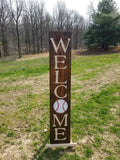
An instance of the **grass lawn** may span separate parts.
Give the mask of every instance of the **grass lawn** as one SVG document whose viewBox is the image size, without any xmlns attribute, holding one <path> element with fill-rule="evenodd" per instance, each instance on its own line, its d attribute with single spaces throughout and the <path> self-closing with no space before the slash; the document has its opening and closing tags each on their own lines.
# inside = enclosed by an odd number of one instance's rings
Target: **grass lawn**
<svg viewBox="0 0 120 160">
<path fill-rule="evenodd" d="M 44 129 L 49 129 L 49 60 L 48 56 L 33 59 L 29 59 L 5 62 L 0 62 L 0 160 L 88 160 L 86 159 L 95 160 L 120 160 L 120 54 L 114 54 L 87 56 L 81 56 L 73 54 L 72 63 L 72 77 L 71 100 L 71 121 L 72 141 L 77 142 L 77 146 L 74 148 L 62 148 L 46 149 L 44 145 L 49 144 L 49 132 L 44 133 Z"/>
</svg>

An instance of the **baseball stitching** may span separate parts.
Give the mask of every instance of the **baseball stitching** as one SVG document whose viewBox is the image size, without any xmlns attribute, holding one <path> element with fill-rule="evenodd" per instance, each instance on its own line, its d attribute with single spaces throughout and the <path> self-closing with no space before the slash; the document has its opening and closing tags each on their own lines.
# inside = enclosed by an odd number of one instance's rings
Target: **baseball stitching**
<svg viewBox="0 0 120 160">
<path fill-rule="evenodd" d="M 57 101 L 57 106 L 58 106 L 56 110 L 55 110 L 56 112 L 59 108 L 59 103 L 57 99 L 56 103 Z"/>
<path fill-rule="evenodd" d="M 64 109 L 64 105 L 66 101 L 64 100 L 62 107 L 64 112 L 67 110 Z"/>
</svg>

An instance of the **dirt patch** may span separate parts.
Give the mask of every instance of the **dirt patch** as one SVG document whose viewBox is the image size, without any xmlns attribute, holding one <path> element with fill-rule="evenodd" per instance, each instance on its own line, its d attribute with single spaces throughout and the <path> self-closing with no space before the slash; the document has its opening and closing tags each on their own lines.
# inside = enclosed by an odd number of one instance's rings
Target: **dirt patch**
<svg viewBox="0 0 120 160">
<path fill-rule="evenodd" d="M 0 153 L 0 160 L 14 160 L 12 159 L 16 160 L 27 159 L 25 158 L 31 159 L 33 155 L 31 152 L 31 150 L 32 140 L 30 139 L 28 139 L 28 135 L 27 134 L 23 134 L 22 136 L 21 134 L 21 137 L 16 139 L 15 144 L 16 145 L 6 146 L 6 149 L 5 147 L 4 152 Z"/>
<path fill-rule="evenodd" d="M 2 102 L 0 108 L 0 112 L 3 113 L 3 118 L 5 117 L 5 120 L 1 117 L 1 123 L 5 121 L 6 124 L 9 126 L 8 131 L 11 130 L 17 135 L 18 133 L 18 138 L 14 137 L 10 138 L 10 142 L 9 143 L 5 143 L 6 135 L 8 133 L 2 134 L 0 136 L 0 160 L 13 160 L 11 159 L 17 160 L 28 159 L 32 159 L 33 155 L 32 148 L 33 150 L 33 137 L 34 133 L 27 133 L 26 135 L 26 130 L 27 128 L 28 130 L 29 126 L 24 118 L 24 117 L 28 119 L 36 119 L 33 121 L 38 121 L 42 119 L 42 114 L 45 114 L 46 110 L 45 107 L 47 106 L 44 106 L 44 111 L 43 109 L 40 104 L 41 104 L 41 99 L 39 99 L 39 95 L 35 101 L 36 102 L 29 102 L 29 104 L 32 103 L 39 103 L 39 107 L 37 108 L 32 109 L 30 113 L 20 112 L 19 113 L 18 103 L 17 105 L 18 100 L 17 98 L 21 97 L 23 101 L 24 100 L 24 96 L 26 96 L 31 93 L 34 94 L 43 94 L 47 92 L 48 92 L 49 84 L 48 80 L 49 80 L 49 74 L 45 74 L 37 77 L 30 77 L 26 79 L 21 79 L 20 81 L 18 80 L 13 82 L 8 85 L 8 84 L 4 82 L 5 86 L 10 87 L 11 90 L 7 93 L 6 91 L 1 94 L 0 98 L 0 102 Z M 27 85 L 31 87 L 24 88 L 24 87 Z M 16 142 L 13 144 L 11 144 L 11 141 Z M 34 132 L 38 135 L 41 133 Z M 22 117 L 19 120 L 18 116 Z M 47 124 L 46 123 L 45 128 L 47 128 Z M 25 101 L 28 99 L 26 98 L 25 97 Z M 28 102 L 24 102 L 25 104 L 26 103 L 27 106 L 27 103 Z M 21 87 L 22 88 L 17 88 L 17 87 Z M 22 102 L 18 102 L 21 103 L 23 103 Z"/>
<path fill-rule="evenodd" d="M 12 86 L 23 86 L 30 85 L 33 90 L 34 93 L 40 93 L 44 91 L 46 89 L 48 89 L 49 81 L 49 74 L 45 74 L 40 76 L 34 77 L 30 77 L 26 79 L 22 79 L 11 83 Z"/>
<path fill-rule="evenodd" d="M 47 53 L 43 53 L 30 55 L 23 55 L 21 59 L 17 59 L 17 61 L 31 60 L 34 59 L 48 57 L 49 55 L 48 51 Z"/>
<path fill-rule="evenodd" d="M 78 50 L 77 49 L 75 53 L 78 55 L 96 55 L 109 54 L 120 53 L 120 47 L 110 47 L 112 48 L 108 48 L 108 50 L 105 50 L 101 48 L 90 49 L 88 50 L 86 49 Z"/>
<path fill-rule="evenodd" d="M 36 94 L 40 94 L 45 92 L 48 91 L 49 85 L 49 76 L 50 75 L 46 74 L 35 78 L 31 77 L 27 79 L 23 79 L 19 81 L 12 82 L 9 86 L 11 89 L 11 91 L 4 93 L 1 94 L 0 98 L 0 102 L 4 103 L 1 106 L 0 111 L 2 112 L 6 112 L 11 113 L 13 111 L 15 112 L 17 108 L 16 109 L 17 105 L 17 98 L 20 97 L 25 97 L 23 96 L 30 94 L 28 93 Z M 17 89 L 15 90 L 11 88 L 19 87 L 21 86 L 21 89 Z M 24 86 L 28 86 L 27 85 L 31 87 L 24 88 Z"/>
<path fill-rule="evenodd" d="M 113 66 L 108 70 L 103 73 L 98 73 L 98 77 L 97 75 L 98 78 L 88 80 L 82 81 L 78 80 L 79 75 L 73 77 L 72 75 L 72 79 L 73 83 L 78 84 L 83 88 L 81 88 L 76 90 L 73 92 L 78 92 L 80 93 L 84 91 L 90 90 L 94 90 L 98 92 L 100 87 L 104 86 L 106 84 L 110 84 L 116 82 L 120 82 L 120 67 L 119 65 L 115 65 Z"/>
<path fill-rule="evenodd" d="M 105 132 L 102 136 L 101 134 L 102 139 L 107 142 L 108 141 L 112 143 L 113 144 L 117 141 L 119 141 L 119 139 L 116 135 L 109 132 Z M 107 145 L 106 146 L 107 148 Z"/>
<path fill-rule="evenodd" d="M 8 108 L 5 104 L 2 105 L 0 109 L 2 112 L 6 112 L 11 113 L 15 111 L 18 111 L 17 104 L 17 98 L 29 94 L 30 92 L 35 94 L 39 94 L 41 93 L 46 94 L 49 90 L 49 74 L 45 74 L 37 77 L 30 77 L 27 79 L 22 79 L 20 82 L 19 80 L 11 83 L 12 84 L 9 84 L 11 88 L 13 87 L 30 85 L 30 88 L 21 89 L 17 90 L 12 90 L 8 92 L 10 93 L 2 93 L 0 97 L 0 101 L 2 101 L 9 104 Z M 4 141 L 5 136 L 4 134 L 1 138 L 2 145 L 1 149 L 0 158 L 2 160 L 10 160 L 14 159 L 15 160 L 28 159 L 32 159 L 33 155 L 32 150 L 33 149 L 31 146 L 33 142 L 33 137 L 30 133 L 29 137 L 27 133 L 20 133 L 20 132 L 21 127 L 28 127 L 26 123 L 25 125 L 23 121 L 21 124 L 21 119 L 19 122 L 15 122 L 15 127 L 14 125 L 15 131 L 21 134 L 20 135 L 16 140 L 15 138 L 15 144 L 11 145 L 10 144 L 6 145 Z M 120 82 L 120 69 L 119 65 L 112 65 L 111 68 L 103 73 L 98 73 L 98 78 L 82 81 L 79 80 L 80 75 L 78 75 L 72 76 L 72 84 L 75 85 L 77 84 L 79 86 L 80 84 L 81 88 L 80 89 L 78 88 L 72 92 L 76 92 L 80 93 L 84 91 L 87 91 L 94 90 L 97 92 L 99 91 L 100 87 L 104 86 L 106 84 L 110 84 L 116 82 Z M 106 156 L 106 155 L 102 150 L 102 148 L 107 148 L 107 141 L 110 141 L 110 145 L 108 147 L 110 151 L 110 147 L 112 144 L 113 146 L 111 149 L 111 151 L 115 151 L 114 147 L 115 143 L 114 142 L 119 139 L 116 136 L 109 133 L 105 133 L 105 134 L 101 136 L 104 141 L 98 153 L 98 150 L 94 150 L 94 153 L 91 159 L 92 160 L 100 160 Z M 90 136 L 86 136 L 84 137 L 78 141 L 79 146 L 94 142 L 94 137 Z M 42 117 L 41 113 L 45 112 L 45 110 L 41 111 L 40 108 L 35 108 L 30 115 L 30 117 L 36 117 L 36 119 L 40 119 Z M 11 120 L 9 117 L 9 121 L 16 120 L 14 118 Z M 120 96 L 117 92 L 115 96 Z M 117 110 L 111 110 L 111 112 L 115 112 Z M 82 151 L 81 150 L 78 154 L 82 153 Z M 6 81 L 6 85 L 4 81 L 4 83 L 7 87 L 7 83 Z M 119 104 L 116 104 L 116 109 L 118 105 Z M 88 70 L 89 73 L 92 70 Z M 47 126 L 44 127 L 47 128 Z M 34 57 L 29 57 L 32 58 Z M 38 137 L 38 132 L 37 135 Z"/>
<path fill-rule="evenodd" d="M 79 139 L 78 144 L 86 144 L 92 142 L 94 142 L 94 137 L 92 136 L 85 136 L 81 139 Z"/>
<path fill-rule="evenodd" d="M 92 160 L 103 160 L 106 156 L 106 154 L 102 152 L 102 150 L 97 151 L 99 150 L 95 150 L 93 156 L 89 159 Z"/>
<path fill-rule="evenodd" d="M 97 160 L 106 159 L 104 158 L 108 155 L 107 154 L 105 151 L 104 153 L 104 149 L 107 150 L 111 151 L 113 154 L 117 154 L 115 153 L 116 151 L 116 147 L 115 149 L 116 143 L 117 141 L 118 143 L 119 139 L 115 134 L 111 134 L 110 132 L 105 132 L 104 134 L 98 135 L 101 137 L 102 141 L 102 145 L 99 150 L 99 151 L 95 149 L 94 148 L 94 153 L 90 160 Z"/>
</svg>

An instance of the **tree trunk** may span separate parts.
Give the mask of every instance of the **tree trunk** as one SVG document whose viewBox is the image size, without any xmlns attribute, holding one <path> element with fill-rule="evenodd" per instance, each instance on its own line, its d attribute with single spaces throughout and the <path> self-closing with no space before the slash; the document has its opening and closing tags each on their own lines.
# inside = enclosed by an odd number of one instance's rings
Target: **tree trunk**
<svg viewBox="0 0 120 160">
<path fill-rule="evenodd" d="M 41 38 L 39 39 L 41 39 L 40 43 L 41 49 L 41 53 L 43 53 L 43 39 L 41 34 Z"/>
<path fill-rule="evenodd" d="M 36 52 L 35 47 L 35 33 L 33 25 L 32 28 L 32 38 L 33 50 L 33 54 L 37 53 Z"/>
<path fill-rule="evenodd" d="M 2 57 L 1 50 L 0 51 L 0 57 Z"/>
<path fill-rule="evenodd" d="M 107 52 L 108 48 L 108 45 L 105 45 L 104 47 L 104 51 L 105 49 Z"/>
<path fill-rule="evenodd" d="M 41 52 L 40 51 L 39 38 L 38 28 L 37 30 L 36 28 L 36 37 L 37 49 L 37 53 Z"/>
<path fill-rule="evenodd" d="M 40 31 L 40 52 L 43 53 L 43 22 L 42 24 L 43 21 L 41 17 Z"/>
<path fill-rule="evenodd" d="M 102 49 L 104 49 L 104 44 L 101 45 Z"/>
<path fill-rule="evenodd" d="M 1 24 L 1 34 L 2 38 L 3 52 L 5 57 L 8 56 L 9 56 L 8 47 L 8 42 L 6 37 L 5 30 L 3 29 L 5 29 L 4 25 Z"/>
<path fill-rule="evenodd" d="M 18 26 L 18 23 L 16 23 L 16 28 L 17 38 L 17 42 L 18 50 L 19 58 L 21 58 L 21 52 L 20 39 Z"/>
</svg>

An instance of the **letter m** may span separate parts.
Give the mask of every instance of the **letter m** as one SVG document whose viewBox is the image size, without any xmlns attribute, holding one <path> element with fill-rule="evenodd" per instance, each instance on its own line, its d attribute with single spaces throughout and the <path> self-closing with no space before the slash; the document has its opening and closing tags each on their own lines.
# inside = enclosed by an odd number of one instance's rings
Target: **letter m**
<svg viewBox="0 0 120 160">
<path fill-rule="evenodd" d="M 66 46 L 66 48 L 64 43 L 61 37 L 60 40 L 57 46 L 56 45 L 53 38 L 50 38 L 51 41 L 53 45 L 55 52 L 56 54 L 60 46 L 60 43 L 63 49 L 64 53 L 66 53 L 68 47 L 71 39 L 69 38 L 68 37 L 68 41 Z"/>
<path fill-rule="evenodd" d="M 67 120 L 68 114 L 65 114 L 62 120 L 60 122 L 58 118 L 55 114 L 53 114 L 54 120 L 53 128 L 54 127 L 56 127 L 56 123 L 55 122 L 57 121 L 60 127 L 61 125 L 62 127 L 62 125 L 64 121 L 64 126 L 69 126 L 67 124 Z"/>
</svg>

